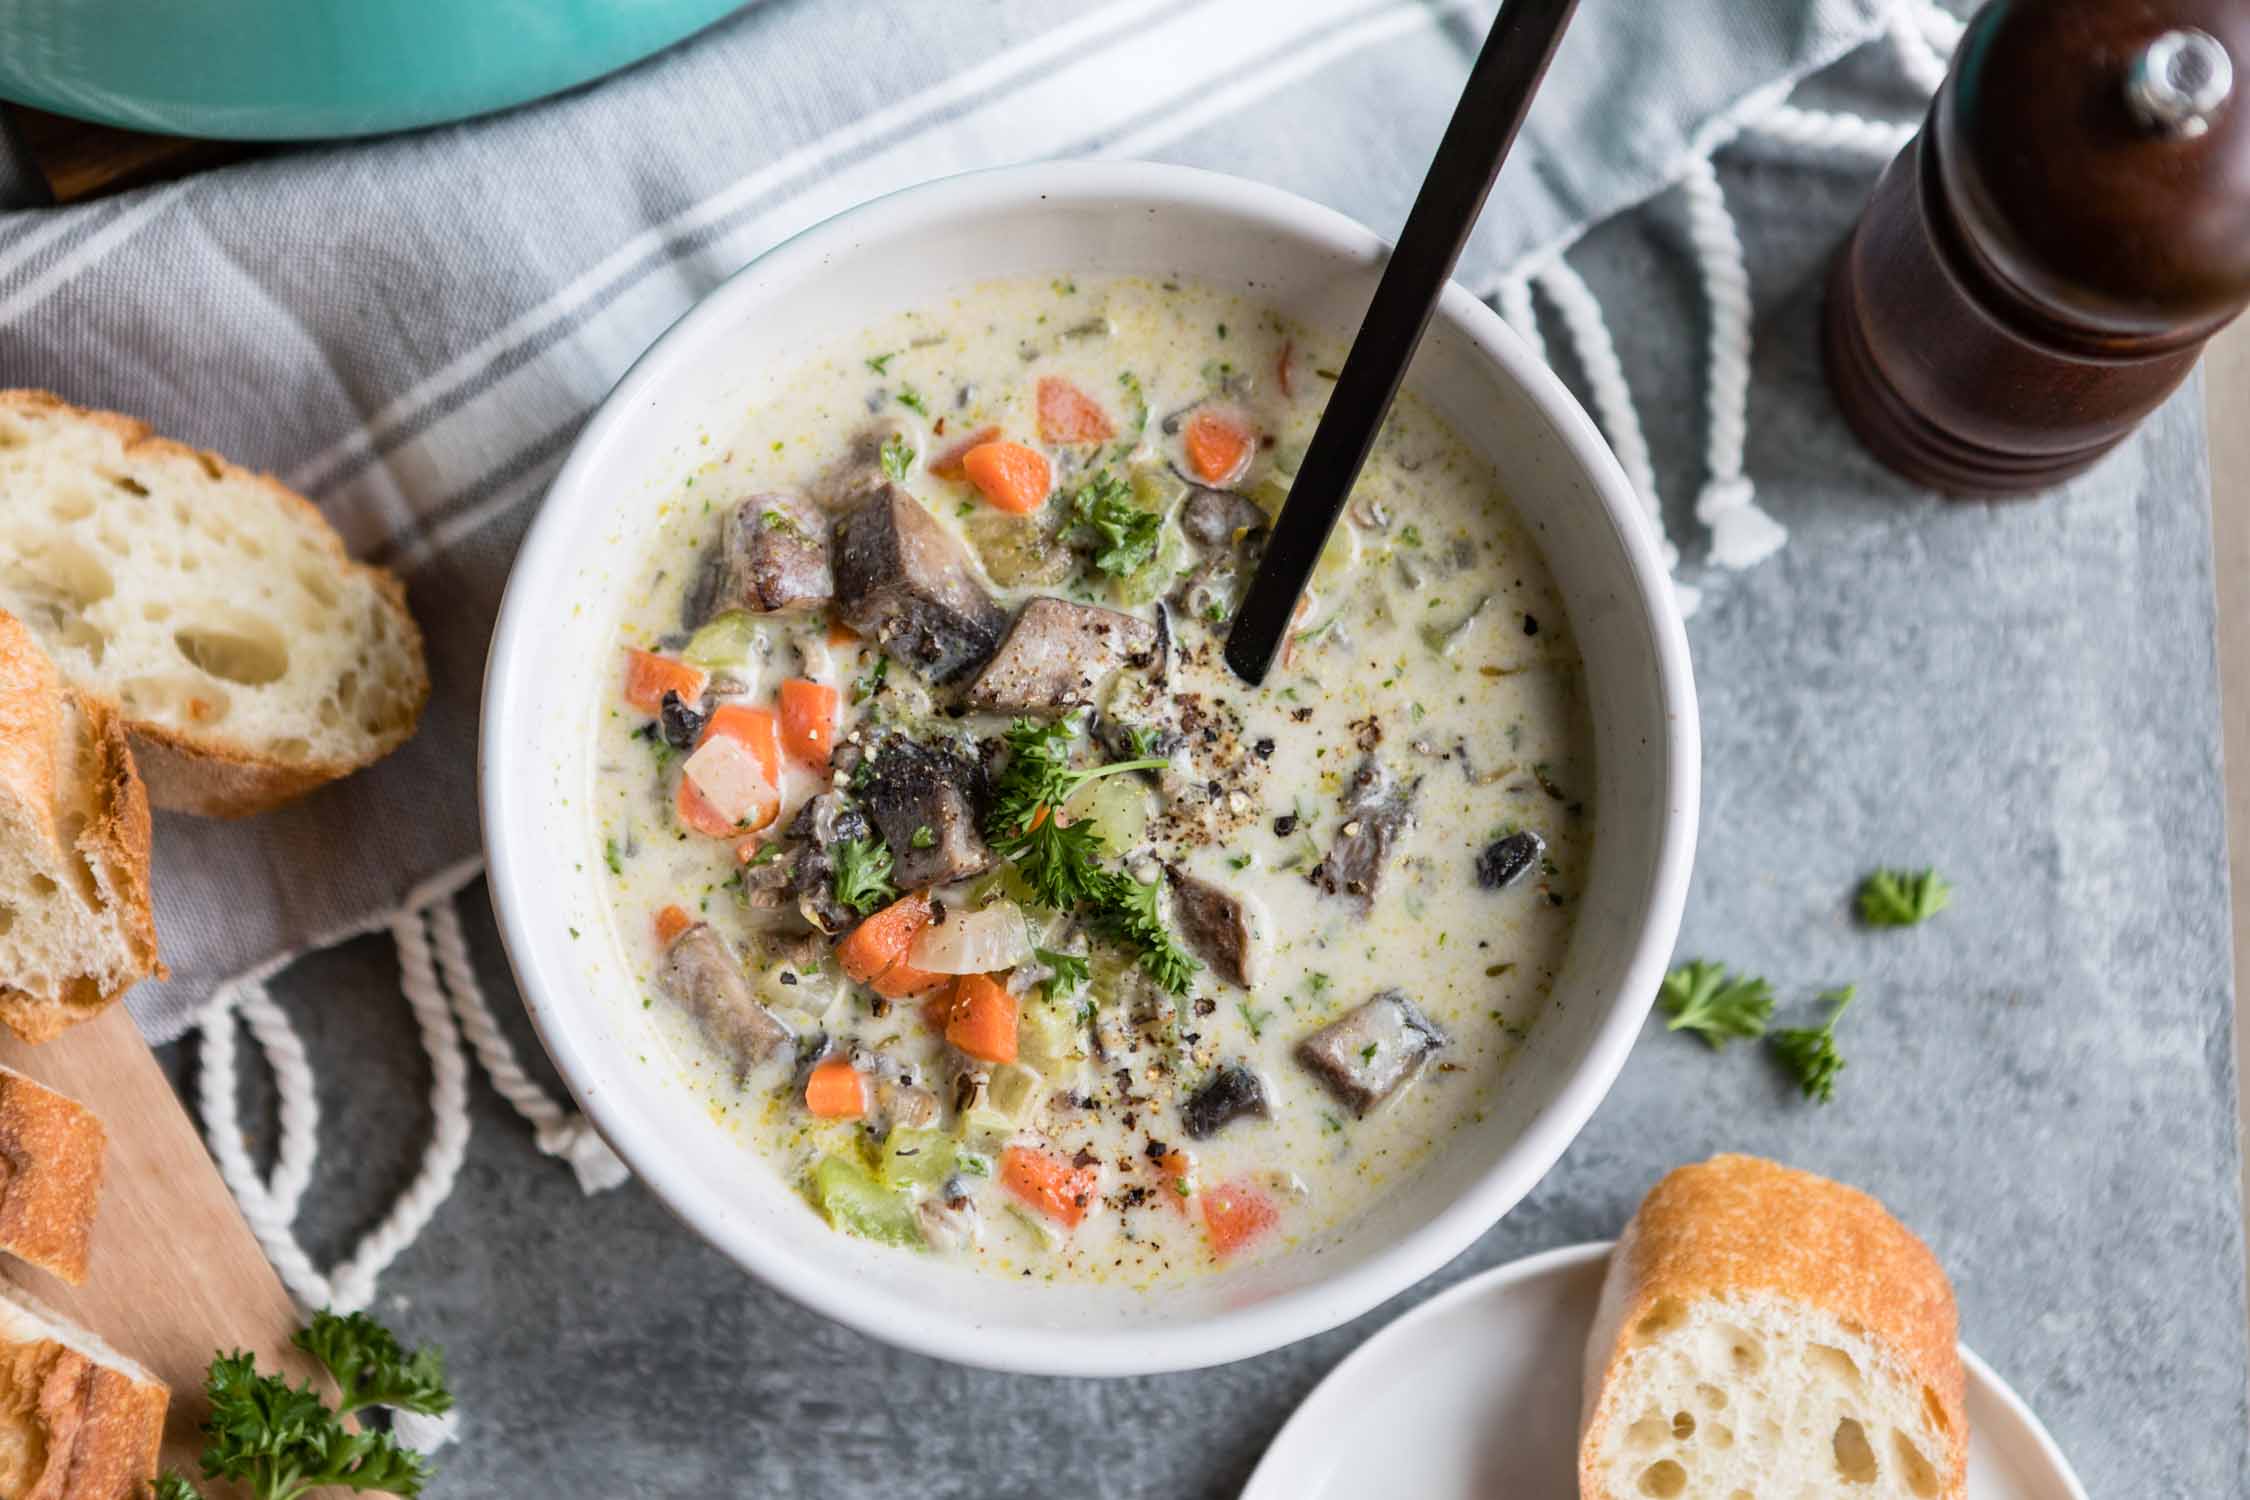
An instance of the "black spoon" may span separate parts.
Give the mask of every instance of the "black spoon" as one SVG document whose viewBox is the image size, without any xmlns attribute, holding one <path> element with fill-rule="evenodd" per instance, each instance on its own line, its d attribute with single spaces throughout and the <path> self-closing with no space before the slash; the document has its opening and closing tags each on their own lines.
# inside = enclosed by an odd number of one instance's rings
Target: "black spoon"
<svg viewBox="0 0 2250 1500">
<path fill-rule="evenodd" d="M 1505 0 L 1470 75 L 1319 422 L 1255 575 L 1231 625 L 1224 655 L 1233 671 L 1252 684 L 1262 683 L 1289 632 L 1300 596 L 1342 511 L 1421 338 L 1574 10 L 1578 0 Z"/>
</svg>

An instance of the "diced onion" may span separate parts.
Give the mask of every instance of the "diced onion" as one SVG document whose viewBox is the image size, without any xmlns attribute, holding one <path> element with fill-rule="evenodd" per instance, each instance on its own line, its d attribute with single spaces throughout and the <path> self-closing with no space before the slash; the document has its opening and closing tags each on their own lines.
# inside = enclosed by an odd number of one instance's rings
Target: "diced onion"
<svg viewBox="0 0 2250 1500">
<path fill-rule="evenodd" d="M 714 735 L 697 748 L 683 765 L 682 774 L 722 820 L 730 824 L 761 826 L 770 819 L 777 795 L 755 753 L 732 737 Z"/>
<path fill-rule="evenodd" d="M 948 910 L 944 920 L 924 926 L 908 950 L 906 962 L 916 968 L 940 974 L 999 973 L 1031 958 L 1031 944 L 1022 909 L 1012 901 L 1000 900 L 975 911 Z"/>
</svg>

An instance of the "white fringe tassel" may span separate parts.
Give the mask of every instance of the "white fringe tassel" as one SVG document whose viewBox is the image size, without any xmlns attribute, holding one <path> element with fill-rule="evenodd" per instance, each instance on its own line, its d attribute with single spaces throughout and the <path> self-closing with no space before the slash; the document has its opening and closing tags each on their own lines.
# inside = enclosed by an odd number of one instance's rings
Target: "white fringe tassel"
<svg viewBox="0 0 2250 1500">
<path fill-rule="evenodd" d="M 315 1078 L 301 1039 L 265 983 L 300 954 L 286 953 L 220 986 L 197 1025 L 202 1037 L 198 1101 L 210 1148 L 261 1245 L 300 1305 L 350 1311 L 370 1305 L 381 1273 L 420 1235 L 458 1180 L 470 1133 L 463 1037 L 497 1090 L 532 1127 L 539 1150 L 567 1162 L 587 1195 L 619 1186 L 630 1174 L 582 1115 L 555 1101 L 525 1072 L 476 981 L 455 901 L 482 865 L 468 860 L 416 887 L 400 908 L 360 931 L 389 929 L 399 951 L 402 992 L 414 1014 L 432 1070 L 430 1138 L 414 1180 L 342 1263 L 327 1273 L 312 1264 L 293 1227 L 316 1166 L 319 1117 Z M 1709 309 L 1704 477 L 1694 514 L 1710 533 L 1707 561 L 1721 570 L 1750 568 L 1785 545 L 1787 531 L 1757 505 L 1745 464 L 1753 306 L 1742 246 L 1711 158 L 1733 142 L 1879 164 L 1903 149 L 1916 125 L 1791 106 L 1781 89 L 1759 91 L 1701 133 L 1675 174 L 1688 214 L 1689 241 Z M 1668 569 L 1677 569 L 1678 551 L 1666 533 L 1652 459 L 1633 396 L 1598 299 L 1564 258 L 1567 244 L 1537 251 L 1511 267 L 1488 292 L 1503 317 L 1542 359 L 1548 357 L 1533 293 L 1545 293 L 1586 379 L 1597 419 L 1637 495 Z M 1888 38 L 1906 76 L 1928 93 L 1940 84 L 1964 26 L 1935 0 L 1899 0 L 1889 15 Z M 276 1089 L 279 1135 L 271 1172 L 261 1176 L 250 1158 L 238 1111 L 237 1015 L 260 1047 Z M 393 1423 L 406 1442 L 426 1452 L 451 1437 L 452 1422 L 397 1415 Z M 1676 582 L 1682 613 L 1694 614 L 1701 591 Z"/>
</svg>

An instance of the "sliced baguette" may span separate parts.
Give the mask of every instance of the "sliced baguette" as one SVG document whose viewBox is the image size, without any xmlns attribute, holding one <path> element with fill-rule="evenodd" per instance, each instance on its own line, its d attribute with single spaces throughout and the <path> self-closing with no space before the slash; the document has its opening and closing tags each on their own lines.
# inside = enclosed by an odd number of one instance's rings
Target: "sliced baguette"
<svg viewBox="0 0 2250 1500">
<path fill-rule="evenodd" d="M 78 1286 L 85 1281 L 98 1199 L 103 1180 L 106 1133 L 98 1118 L 80 1103 L 9 1068 L 0 1065 L 0 1249 Z"/>
<path fill-rule="evenodd" d="M 1964 1493 L 1967 1431 L 1953 1292 L 1932 1253 L 1872 1197 L 1818 1177 L 1753 1157 L 1726 1155 L 1672 1172 L 1649 1194 L 1613 1252 L 1587 1351 L 1580 1465 L 1581 1500 L 1794 1500 L 1803 1495 L 1850 1495 L 1859 1500 L 1958 1500 Z"/>
<path fill-rule="evenodd" d="M 23 618 L 74 685 L 121 715 L 156 805 L 208 815 L 233 816 L 262 811 L 373 762 L 411 735 L 429 691 L 420 636 L 393 575 L 352 561 L 318 509 L 277 482 L 158 436 L 130 417 L 75 408 L 42 391 L 0 391 L 0 606 Z"/>
<path fill-rule="evenodd" d="M 0 1495 L 16 1500 L 141 1500 L 156 1476 L 169 1391 L 153 1374 L 15 1287 L 0 1280 Z"/>
<path fill-rule="evenodd" d="M 150 813 L 123 728 L 98 701 L 70 691 L 35 640 L 16 618 L 0 611 L 0 1020 L 26 1041 L 45 1041 L 97 1013 L 150 974 L 161 974 L 149 901 Z"/>
</svg>

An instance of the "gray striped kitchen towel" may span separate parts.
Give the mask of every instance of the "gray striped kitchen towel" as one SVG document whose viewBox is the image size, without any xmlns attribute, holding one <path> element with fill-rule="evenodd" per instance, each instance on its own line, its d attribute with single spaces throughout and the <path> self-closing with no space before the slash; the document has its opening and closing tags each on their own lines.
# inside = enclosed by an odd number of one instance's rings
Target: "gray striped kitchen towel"
<svg viewBox="0 0 2250 1500">
<path fill-rule="evenodd" d="M 685 45 L 605 83 L 491 120 L 375 142 L 299 149 L 73 209 L 35 207 L 19 163 L 0 170 L 0 384 L 44 386 L 273 472 L 315 497 L 357 553 L 401 571 L 429 643 L 435 694 L 418 738 L 381 766 L 269 816 L 237 824 L 159 817 L 156 882 L 160 936 L 174 977 L 133 995 L 133 1012 L 152 1040 L 174 1037 L 227 977 L 378 921 L 421 879 L 476 855 L 475 715 L 487 638 L 511 556 L 547 482 L 589 410 L 653 336 L 736 267 L 794 231 L 885 190 L 968 169 L 1062 155 L 1163 158 L 1279 184 L 1395 233 L 1492 12 L 1489 0 L 1118 0 L 1080 6 L 1028 0 L 905 6 L 878 0 L 766 0 Z M 1928 69 L 1950 22 L 1929 0 L 1587 0 L 1459 274 L 1481 288 L 1565 249 L 1584 228 L 1683 180 L 1739 123 L 1777 107 L 1789 83 L 1887 31 L 1920 32 Z M 1649 464 L 1606 385 L 1594 401 L 1636 476 Z M 1563 321 L 1585 332 L 1585 310 L 1563 283 L 1549 286 Z"/>
</svg>

